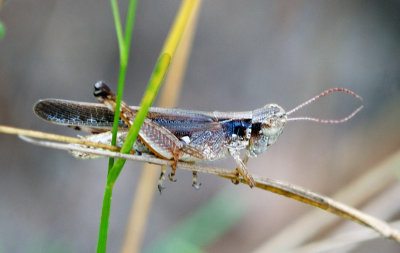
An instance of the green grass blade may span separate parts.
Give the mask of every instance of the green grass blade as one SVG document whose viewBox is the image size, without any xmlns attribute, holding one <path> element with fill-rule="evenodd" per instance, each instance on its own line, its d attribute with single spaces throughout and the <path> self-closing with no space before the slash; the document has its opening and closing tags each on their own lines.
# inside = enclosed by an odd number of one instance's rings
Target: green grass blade
<svg viewBox="0 0 400 253">
<path fill-rule="evenodd" d="M 116 107 L 113 126 L 111 145 L 116 145 L 116 140 L 118 128 L 118 123 L 120 115 L 120 104 L 122 99 L 124 84 L 126 73 L 129 56 L 132 31 L 134 26 L 135 14 L 136 12 L 137 0 L 131 0 L 128 7 L 126 20 L 125 31 L 125 35 L 123 38 L 122 30 L 122 26 L 120 20 L 118 5 L 116 0 L 110 0 L 111 5 L 114 18 L 115 25 L 119 48 L 120 56 L 120 69 L 119 74 L 117 94 L 116 101 Z M 114 158 L 110 158 L 108 167 L 110 171 L 114 162 Z"/>
<path fill-rule="evenodd" d="M 167 72 L 171 59 L 175 52 L 178 44 L 189 19 L 191 13 L 195 8 L 194 0 L 185 0 L 182 4 L 178 14 L 175 20 L 172 28 L 169 34 L 157 63 L 149 82 L 147 89 L 140 105 L 141 106 L 135 118 L 133 126 L 129 130 L 128 135 L 121 149 L 121 153 L 129 153 L 138 135 L 140 128 L 143 123 L 149 109 Z M 106 248 L 108 227 L 111 204 L 112 190 L 113 186 L 125 163 L 125 160 L 118 158 L 110 170 L 107 177 L 107 184 L 104 197 L 103 204 L 99 235 L 97 252 L 105 252 Z M 114 14 L 119 16 L 118 7 L 115 0 L 111 0 L 113 11 Z M 131 32 L 127 26 L 126 34 L 131 34 Z M 118 104 L 117 102 L 116 110 L 116 114 L 119 113 Z M 117 93 L 117 100 L 119 94 L 122 98 L 122 91 Z M 122 77 L 124 81 L 126 71 L 125 71 Z M 135 16 L 130 13 L 128 10 L 128 16 Z M 108 165 L 111 167 L 111 160 Z M 133 8 L 133 4 L 128 5 Z M 130 43 L 130 39 L 125 41 Z M 115 26 L 118 26 L 117 21 Z M 129 23 L 130 19 L 126 21 Z M 123 52 L 126 53 L 127 49 Z M 119 88 L 121 87 L 119 82 Z"/>
<path fill-rule="evenodd" d="M 137 0 L 131 0 L 129 4 L 127 17 L 126 20 L 126 30 L 125 35 L 130 37 L 123 37 L 121 21 L 117 1 L 115 0 L 110 0 L 115 26 L 117 36 L 120 55 L 120 65 L 116 103 L 116 108 L 114 117 L 113 130 L 111 145 L 115 145 L 118 128 L 118 124 L 120 113 L 120 105 L 122 98 L 125 78 L 129 56 L 129 51 L 132 32 L 134 25 L 135 16 L 136 10 Z M 103 203 L 97 248 L 97 252 L 106 252 L 106 247 L 107 243 L 109 219 L 110 213 L 113 184 L 110 185 L 107 183 L 104 196 Z M 114 164 L 114 159 L 110 157 L 108 165 L 108 172 L 110 175 L 110 172 Z M 109 175 L 107 177 L 107 181 L 108 183 Z"/>
<path fill-rule="evenodd" d="M 122 32 L 122 27 L 121 22 L 118 5 L 117 0 L 110 0 L 110 2 L 112 9 L 117 37 L 118 43 L 119 48 L 120 58 L 121 59 L 125 58 L 125 47 L 124 40 L 125 42 Z M 130 21 L 133 22 L 133 20 L 127 20 L 128 23 Z"/>
<path fill-rule="evenodd" d="M 166 74 L 172 57 L 168 54 L 163 54 L 159 59 L 148 86 L 141 103 L 140 108 L 135 118 L 133 126 L 130 129 L 123 145 L 120 152 L 123 153 L 129 153 L 132 149 L 132 147 L 138 135 L 140 128 L 143 123 L 146 116 L 149 108 L 153 102 L 159 89 Z M 124 164 L 125 160 L 121 159 L 117 159 L 112 169 L 108 178 L 108 183 L 113 184 L 116 180 L 121 171 Z"/>
<path fill-rule="evenodd" d="M 107 184 L 105 191 L 103 199 L 103 206 L 101 216 L 101 221 L 100 225 L 98 241 L 97 248 L 97 253 L 102 253 L 106 252 L 107 241 L 108 233 L 109 220 L 111 205 L 112 193 L 113 189 L 112 185 L 110 188 Z"/>
<path fill-rule="evenodd" d="M 4 24 L 0 21 L 0 38 L 1 40 L 4 36 L 5 32 L 5 28 Z"/>
<path fill-rule="evenodd" d="M 120 60 L 120 67 L 118 83 L 118 88 L 116 102 L 116 108 L 114 116 L 112 135 L 111 145 L 116 145 L 116 140 L 118 128 L 118 123 L 120 115 L 120 103 L 122 99 L 123 89 L 120 92 L 120 84 L 123 88 L 124 84 L 125 75 L 123 74 L 127 68 L 127 64 L 123 64 L 122 58 L 126 58 L 123 56 L 125 51 L 124 48 L 125 47 L 124 40 L 122 33 L 122 27 L 117 0 L 110 0 L 113 15 L 118 44 L 119 48 Z M 108 169 L 108 173 L 110 172 L 112 167 L 114 163 L 114 159 L 112 156 L 109 160 Z"/>
<path fill-rule="evenodd" d="M 124 40 L 125 48 L 126 52 L 125 53 L 126 56 L 129 56 L 130 50 L 130 46 L 134 22 L 128 22 L 126 23 Z M 131 0 L 128 7 L 127 15 L 126 19 L 129 20 L 135 20 L 135 16 L 137 3 L 137 0 Z M 128 59 L 126 59 L 126 62 L 128 62 Z"/>
<path fill-rule="evenodd" d="M 121 153 L 128 153 L 131 151 L 133 144 L 138 136 L 139 130 L 147 114 L 149 106 L 150 107 L 167 72 L 171 59 L 175 52 L 189 19 L 191 13 L 196 5 L 195 1 L 191 0 L 185 0 L 182 4 L 180 9 L 164 45 L 163 49 L 157 63 L 149 82 L 147 89 L 140 105 L 140 108 L 135 118 L 133 126 L 130 129 L 126 139 L 121 149 Z M 111 170 L 107 181 L 110 184 L 114 184 L 125 162 L 126 161 L 118 159 Z"/>
</svg>

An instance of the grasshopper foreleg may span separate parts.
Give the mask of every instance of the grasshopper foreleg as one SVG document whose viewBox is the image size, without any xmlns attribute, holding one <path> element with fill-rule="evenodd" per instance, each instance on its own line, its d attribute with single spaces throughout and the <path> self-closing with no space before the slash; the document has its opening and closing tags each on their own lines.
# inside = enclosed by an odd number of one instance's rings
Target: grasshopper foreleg
<svg viewBox="0 0 400 253">
<path fill-rule="evenodd" d="M 250 187 L 251 188 L 255 186 L 255 182 L 253 178 L 247 169 L 246 164 L 248 160 L 248 157 L 247 152 L 244 159 L 243 160 L 240 158 L 240 154 L 239 150 L 233 149 L 229 149 L 229 152 L 234 159 L 236 164 L 236 173 L 238 172 L 248 184 Z M 232 181 L 235 184 L 239 183 L 239 179 L 238 178 Z"/>
</svg>

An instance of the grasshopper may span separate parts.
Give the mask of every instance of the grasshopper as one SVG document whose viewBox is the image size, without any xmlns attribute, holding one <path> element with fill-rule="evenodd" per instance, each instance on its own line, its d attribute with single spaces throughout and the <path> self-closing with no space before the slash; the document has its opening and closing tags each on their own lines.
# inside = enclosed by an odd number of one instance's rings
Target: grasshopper
<svg viewBox="0 0 400 253">
<path fill-rule="evenodd" d="M 342 88 L 333 88 L 323 92 L 287 112 L 280 106 L 276 104 L 268 104 L 263 107 L 252 111 L 234 112 L 208 112 L 178 109 L 151 107 L 139 133 L 138 140 L 134 143 L 133 150 L 139 153 L 149 153 L 161 158 L 174 161 L 169 178 L 173 182 L 178 161 L 193 162 L 212 161 L 231 156 L 235 162 L 237 179 L 241 175 L 251 188 L 255 185 L 254 179 L 248 171 L 246 165 L 249 158 L 256 157 L 265 151 L 276 142 L 288 121 L 305 120 L 333 124 L 345 122 L 357 114 L 363 106 L 359 107 L 345 118 L 339 119 L 323 119 L 308 117 L 288 117 L 293 113 L 307 105 L 333 92 L 344 92 L 362 101 L 360 96 L 349 90 Z M 77 130 L 87 131 L 93 133 L 85 139 L 109 144 L 111 140 L 111 133 L 116 103 L 116 97 L 105 83 L 100 81 L 94 85 L 94 95 L 101 104 L 81 102 L 57 99 L 49 99 L 39 100 L 34 106 L 34 111 L 37 116 L 52 123 L 69 126 Z M 129 106 L 121 101 L 119 127 L 117 138 L 117 146 L 121 146 L 134 119 L 139 107 Z M 91 158 L 89 154 L 75 153 L 76 158 Z M 198 188 L 196 173 L 193 173 L 193 187 Z M 159 186 L 160 191 L 165 169 L 164 168 L 160 177 Z M 244 158 L 241 158 L 241 150 L 245 150 Z"/>
</svg>

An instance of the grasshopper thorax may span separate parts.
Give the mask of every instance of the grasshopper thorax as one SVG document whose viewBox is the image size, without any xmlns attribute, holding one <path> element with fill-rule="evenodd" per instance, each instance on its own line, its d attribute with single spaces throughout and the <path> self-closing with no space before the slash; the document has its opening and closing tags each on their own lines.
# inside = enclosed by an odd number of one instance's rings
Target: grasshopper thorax
<svg viewBox="0 0 400 253">
<path fill-rule="evenodd" d="M 252 121 L 252 132 L 248 150 L 250 156 L 254 157 L 263 152 L 271 145 L 275 143 L 277 139 L 282 132 L 287 120 L 286 112 L 282 107 L 276 104 L 268 104 L 263 107 L 259 109 L 253 110 Z"/>
</svg>

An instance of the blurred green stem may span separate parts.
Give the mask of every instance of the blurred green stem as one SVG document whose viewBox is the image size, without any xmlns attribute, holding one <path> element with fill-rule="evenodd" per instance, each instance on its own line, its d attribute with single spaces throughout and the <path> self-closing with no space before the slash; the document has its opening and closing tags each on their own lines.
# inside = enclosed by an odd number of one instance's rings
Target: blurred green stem
<svg viewBox="0 0 400 253">
<path fill-rule="evenodd" d="M 1 40 L 4 36 L 5 32 L 5 28 L 4 24 L 0 21 L 0 38 Z"/>
<path fill-rule="evenodd" d="M 141 102 L 140 107 L 133 124 L 129 131 L 126 139 L 121 149 L 121 153 L 129 153 L 138 135 L 139 130 L 154 99 L 167 72 L 171 59 L 175 52 L 187 24 L 190 16 L 196 5 L 196 1 L 192 0 L 186 0 L 182 2 L 181 7 L 168 36 L 149 82 L 148 87 Z M 130 1 L 127 17 L 127 22 L 125 34 L 125 38 L 122 37 L 122 29 L 119 17 L 118 5 L 116 0 L 111 0 L 117 33 L 121 53 L 125 53 L 121 57 L 121 63 L 117 99 L 117 105 L 115 110 L 114 127 L 113 131 L 118 128 L 119 112 L 119 108 L 122 94 L 123 83 L 125 78 L 127 59 L 128 61 L 130 39 L 133 25 L 134 16 L 136 5 L 136 1 Z M 125 163 L 125 159 L 117 159 L 115 163 L 109 162 L 109 172 L 107 178 L 107 184 L 105 189 L 98 241 L 97 252 L 106 252 L 107 237 L 110 211 L 113 186 Z M 120 41 L 123 39 L 123 43 Z"/>
<path fill-rule="evenodd" d="M 129 51 L 131 39 L 131 36 L 134 24 L 136 10 L 137 0 L 130 0 L 126 18 L 125 33 L 125 38 L 123 35 L 121 22 L 117 0 L 110 0 L 116 31 L 118 42 L 120 57 L 120 66 L 118 82 L 118 87 L 116 100 L 116 104 L 113 127 L 113 132 L 111 145 L 115 145 L 118 128 L 118 125 L 120 113 L 120 105 L 122 98 L 124 84 L 129 56 Z M 109 159 L 108 169 L 107 184 L 105 190 L 100 225 L 97 248 L 97 252 L 106 252 L 109 220 L 110 213 L 113 184 L 109 184 L 109 175 L 112 170 L 114 163 L 114 158 Z"/>
<path fill-rule="evenodd" d="M 120 69 L 119 74 L 117 94 L 116 101 L 116 106 L 115 110 L 111 145 L 116 145 L 116 139 L 117 135 L 119 118 L 120 114 L 120 104 L 122 99 L 124 84 L 129 56 L 130 48 L 131 37 L 134 24 L 135 15 L 136 11 L 137 0 L 131 0 L 129 4 L 127 13 L 125 31 L 125 36 L 123 36 L 122 31 L 122 26 L 120 21 L 120 17 L 117 0 L 110 0 L 111 4 L 114 20 L 118 42 L 120 55 Z M 108 171 L 110 171 L 114 163 L 114 159 L 110 157 L 109 162 Z"/>
</svg>

